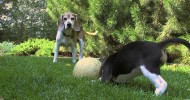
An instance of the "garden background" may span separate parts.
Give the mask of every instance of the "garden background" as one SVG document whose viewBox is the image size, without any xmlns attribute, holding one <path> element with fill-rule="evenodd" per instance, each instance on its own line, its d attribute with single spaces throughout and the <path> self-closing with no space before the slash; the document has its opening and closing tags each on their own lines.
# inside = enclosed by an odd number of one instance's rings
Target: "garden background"
<svg viewBox="0 0 190 100">
<path fill-rule="evenodd" d="M 126 44 L 133 41 L 140 40 L 155 41 L 159 41 L 174 37 L 180 37 L 190 41 L 190 10 L 189 6 L 190 2 L 189 0 L 0 0 L 0 54 L 3 55 L 11 54 L 12 55 L 25 55 L 48 56 L 52 56 L 57 28 L 57 24 L 59 16 L 65 12 L 70 11 L 74 13 L 78 14 L 84 29 L 87 31 L 98 31 L 98 35 L 94 36 L 86 36 L 85 45 L 84 55 L 87 56 L 100 57 L 105 56 L 117 51 L 121 47 Z M 188 53 L 186 48 L 180 45 L 176 45 L 171 47 L 167 50 L 169 57 L 168 62 L 172 62 L 190 64 Z M 59 53 L 66 56 L 70 56 L 69 49 L 62 48 Z"/>
</svg>

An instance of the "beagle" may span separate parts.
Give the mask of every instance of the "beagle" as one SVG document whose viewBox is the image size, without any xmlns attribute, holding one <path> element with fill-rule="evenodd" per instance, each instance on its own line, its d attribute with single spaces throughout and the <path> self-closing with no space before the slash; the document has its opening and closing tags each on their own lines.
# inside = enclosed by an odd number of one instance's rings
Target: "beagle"
<svg viewBox="0 0 190 100">
<path fill-rule="evenodd" d="M 58 27 L 58 31 L 57 31 L 55 47 L 54 51 L 54 55 L 53 62 L 57 62 L 58 55 L 59 49 L 60 46 L 62 45 L 66 47 L 70 47 L 72 54 L 72 62 L 75 63 L 76 61 L 76 55 L 77 51 L 76 46 L 77 41 L 79 41 L 80 48 L 80 52 L 79 59 L 83 58 L 82 57 L 82 54 L 84 46 L 84 42 L 85 34 L 94 35 L 98 34 L 97 33 L 97 31 L 93 33 L 89 32 L 85 32 L 82 28 L 81 23 L 80 25 L 79 19 L 76 14 L 69 12 L 67 12 L 63 14 L 59 17 Z"/>
<path fill-rule="evenodd" d="M 111 82 L 121 83 L 125 83 L 131 79 L 135 78 L 136 76 L 143 75 L 151 81 L 151 82 L 155 87 L 155 95 L 160 95 L 164 93 L 167 87 L 167 82 L 161 77 L 160 72 L 160 67 L 166 62 L 167 58 L 166 54 L 163 50 L 169 46 L 170 44 L 179 43 L 185 45 L 190 51 L 190 43 L 187 41 L 179 38 L 175 38 L 173 39 L 169 39 L 162 42 L 157 43 L 153 42 L 138 41 L 130 43 L 125 46 L 118 52 L 108 57 L 106 61 L 102 65 L 100 71 L 100 79 L 101 81 L 106 83 Z"/>
</svg>

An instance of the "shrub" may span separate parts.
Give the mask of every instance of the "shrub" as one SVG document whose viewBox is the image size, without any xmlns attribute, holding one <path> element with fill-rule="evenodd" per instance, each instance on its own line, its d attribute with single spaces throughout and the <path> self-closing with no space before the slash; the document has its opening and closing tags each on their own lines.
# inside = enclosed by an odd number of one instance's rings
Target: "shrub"
<svg viewBox="0 0 190 100">
<path fill-rule="evenodd" d="M 54 45 L 54 41 L 50 41 L 47 39 L 37 39 L 31 38 L 33 39 L 30 39 L 27 41 L 16 46 L 12 49 L 12 54 L 15 55 L 29 55 L 44 56 L 51 56 L 51 55 L 53 51 Z"/>
<path fill-rule="evenodd" d="M 0 44 L 0 55 L 9 54 L 11 50 L 14 46 L 12 42 L 3 41 L 5 42 L 1 43 Z"/>
</svg>

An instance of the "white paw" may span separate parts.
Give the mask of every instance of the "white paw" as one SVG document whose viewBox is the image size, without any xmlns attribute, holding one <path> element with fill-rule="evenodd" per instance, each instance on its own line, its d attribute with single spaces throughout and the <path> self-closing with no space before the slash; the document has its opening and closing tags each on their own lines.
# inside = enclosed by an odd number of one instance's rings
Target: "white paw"
<svg viewBox="0 0 190 100">
<path fill-rule="evenodd" d="M 72 62 L 75 63 L 76 63 L 76 59 L 73 59 Z"/>
<path fill-rule="evenodd" d="M 81 57 L 80 55 L 79 60 L 82 59 L 82 55 Z"/>
<path fill-rule="evenodd" d="M 58 60 L 53 60 L 53 63 L 56 63 L 57 61 Z"/>
<path fill-rule="evenodd" d="M 157 96 L 161 96 L 163 93 L 159 90 L 161 89 L 156 89 L 155 92 L 156 97 Z"/>
</svg>

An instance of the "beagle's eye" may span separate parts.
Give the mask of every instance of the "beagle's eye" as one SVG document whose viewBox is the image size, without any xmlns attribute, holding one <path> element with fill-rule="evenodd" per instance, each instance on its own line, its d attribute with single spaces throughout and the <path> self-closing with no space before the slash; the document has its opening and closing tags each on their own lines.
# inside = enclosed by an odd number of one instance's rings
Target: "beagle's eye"
<svg viewBox="0 0 190 100">
<path fill-rule="evenodd" d="M 75 18 L 71 18 L 71 20 L 75 20 Z"/>
<path fill-rule="evenodd" d="M 67 20 L 67 18 L 62 18 L 65 20 Z"/>
</svg>

